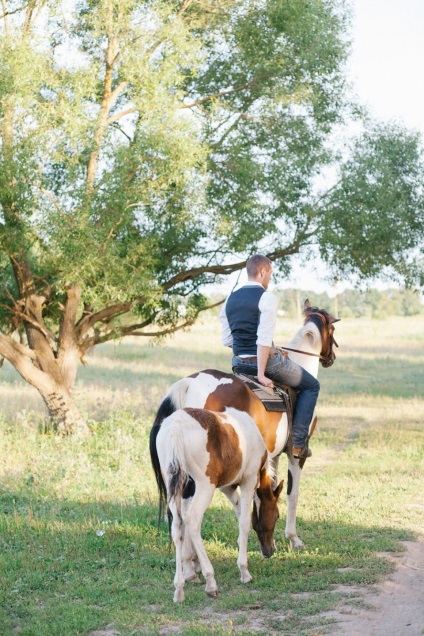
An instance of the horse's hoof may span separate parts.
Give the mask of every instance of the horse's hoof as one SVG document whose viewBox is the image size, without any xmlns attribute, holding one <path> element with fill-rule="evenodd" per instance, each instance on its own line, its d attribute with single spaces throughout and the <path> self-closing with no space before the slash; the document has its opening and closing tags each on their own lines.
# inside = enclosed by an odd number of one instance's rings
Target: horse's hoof
<svg viewBox="0 0 424 636">
<path fill-rule="evenodd" d="M 186 582 L 197 584 L 201 584 L 201 582 L 200 578 L 196 575 L 192 575 L 192 576 L 186 579 Z"/>
<path fill-rule="evenodd" d="M 214 600 L 216 600 L 218 596 L 218 591 L 216 590 L 214 591 L 206 592 L 207 596 Z"/>
</svg>

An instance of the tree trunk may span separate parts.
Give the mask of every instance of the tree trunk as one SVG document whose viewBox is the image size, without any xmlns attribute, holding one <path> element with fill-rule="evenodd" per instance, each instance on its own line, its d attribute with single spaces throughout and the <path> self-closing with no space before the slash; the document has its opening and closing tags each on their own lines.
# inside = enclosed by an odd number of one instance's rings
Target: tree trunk
<svg viewBox="0 0 424 636">
<path fill-rule="evenodd" d="M 37 389 L 42 397 L 47 407 L 51 422 L 54 430 L 62 434 L 83 433 L 88 433 L 89 430 L 72 397 L 71 390 L 75 379 L 77 367 L 79 363 L 79 351 L 70 340 L 67 347 L 62 344 L 60 359 L 48 355 L 49 360 L 45 359 L 46 350 L 36 350 L 17 342 L 12 337 L 0 334 L 0 355 L 7 359 L 25 380 Z"/>
<path fill-rule="evenodd" d="M 75 404 L 71 395 L 65 386 L 56 385 L 51 391 L 45 392 L 40 392 L 48 410 L 51 423 L 55 431 L 64 435 L 73 433 L 86 434 L 89 430 L 84 420 Z"/>
</svg>

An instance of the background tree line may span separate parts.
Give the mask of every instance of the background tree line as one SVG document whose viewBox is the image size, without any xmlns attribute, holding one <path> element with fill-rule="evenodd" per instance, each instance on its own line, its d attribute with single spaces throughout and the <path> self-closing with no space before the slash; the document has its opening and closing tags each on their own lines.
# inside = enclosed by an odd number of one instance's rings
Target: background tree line
<svg viewBox="0 0 424 636">
<path fill-rule="evenodd" d="M 321 307 L 331 310 L 336 315 L 342 318 L 357 318 L 364 317 L 382 319 L 388 316 L 410 316 L 424 313 L 424 306 L 421 296 L 416 290 L 401 288 L 395 288 L 380 291 L 372 288 L 363 291 L 354 289 L 347 289 L 336 296 L 329 296 L 326 292 L 318 294 L 312 291 L 305 291 L 297 289 L 286 289 L 275 292 L 279 298 L 279 310 L 284 312 L 287 317 L 295 319 L 300 319 L 304 299 L 308 297 L 312 304 Z"/>
</svg>

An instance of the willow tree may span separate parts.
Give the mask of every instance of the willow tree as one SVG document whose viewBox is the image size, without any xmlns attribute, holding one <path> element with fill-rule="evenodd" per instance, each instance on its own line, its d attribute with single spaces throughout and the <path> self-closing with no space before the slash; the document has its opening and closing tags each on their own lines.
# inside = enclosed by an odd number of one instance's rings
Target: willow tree
<svg viewBox="0 0 424 636">
<path fill-rule="evenodd" d="M 366 275 L 372 272 L 359 247 L 346 259 L 350 239 L 358 246 L 357 224 L 343 222 L 341 206 L 354 201 L 345 184 L 353 184 L 377 230 L 387 224 L 390 193 L 402 186 L 394 216 L 407 225 L 412 208 L 423 214 L 416 194 L 420 160 L 419 141 L 404 131 L 380 130 L 375 134 L 399 139 L 395 150 L 381 145 L 375 157 L 364 157 L 363 143 L 341 167 L 339 179 L 327 194 L 316 192 L 316 175 L 335 159 L 326 140 L 334 125 L 342 121 L 348 109 L 343 72 L 346 49 L 346 13 L 341 0 L 227 0 L 169 2 L 165 0 L 85 0 L 74 5 L 47 0 L 2 0 L 0 79 L 0 130 L 1 134 L 0 213 L 0 355 L 9 360 L 25 380 L 39 390 L 58 429 L 68 432 L 86 427 L 71 397 L 79 363 L 91 346 L 130 334 L 147 335 L 169 333 L 191 323 L 207 304 L 198 289 L 244 266 L 246 256 L 260 246 L 287 271 L 290 256 L 315 243 L 331 262 Z M 393 242 L 372 241 L 369 250 L 379 250 L 379 267 L 389 256 L 396 270 Z M 397 254 L 419 241 L 420 228 L 414 227 L 396 242 Z M 399 170 L 406 157 L 408 170 Z M 414 170 L 415 181 L 405 173 Z"/>
</svg>

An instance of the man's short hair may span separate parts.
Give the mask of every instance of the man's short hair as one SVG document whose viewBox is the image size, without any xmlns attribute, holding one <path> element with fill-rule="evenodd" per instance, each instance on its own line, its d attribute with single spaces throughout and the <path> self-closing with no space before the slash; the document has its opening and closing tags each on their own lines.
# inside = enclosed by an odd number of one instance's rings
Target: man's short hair
<svg viewBox="0 0 424 636">
<path fill-rule="evenodd" d="M 272 262 L 269 258 L 264 255 L 259 254 L 255 254 L 248 259 L 246 263 L 247 274 L 249 278 L 253 278 L 257 277 L 259 273 L 262 268 L 270 269 L 272 266 Z"/>
</svg>

